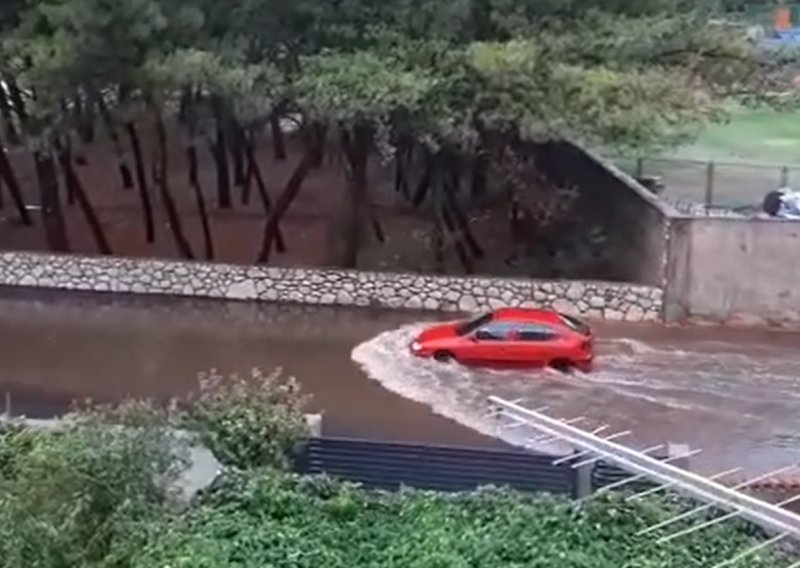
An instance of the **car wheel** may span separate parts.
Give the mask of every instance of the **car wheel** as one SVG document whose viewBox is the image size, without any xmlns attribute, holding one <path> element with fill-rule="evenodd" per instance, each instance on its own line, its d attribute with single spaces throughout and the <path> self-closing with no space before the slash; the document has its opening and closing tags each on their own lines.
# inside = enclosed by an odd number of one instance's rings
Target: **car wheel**
<svg viewBox="0 0 800 568">
<path fill-rule="evenodd" d="M 438 351 L 432 356 L 436 361 L 442 363 L 446 363 L 450 362 L 454 360 L 454 356 L 451 352 L 447 351 Z"/>
<path fill-rule="evenodd" d="M 571 361 L 562 359 L 552 361 L 549 366 L 553 369 L 564 374 L 572 374 L 574 367 Z"/>
</svg>

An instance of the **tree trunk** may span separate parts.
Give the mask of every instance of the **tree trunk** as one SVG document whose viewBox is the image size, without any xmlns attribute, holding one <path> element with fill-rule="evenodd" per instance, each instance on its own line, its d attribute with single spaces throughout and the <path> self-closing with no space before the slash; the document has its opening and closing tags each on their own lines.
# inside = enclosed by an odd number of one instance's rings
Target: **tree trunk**
<svg viewBox="0 0 800 568">
<path fill-rule="evenodd" d="M 317 123 L 310 126 L 309 133 L 310 139 L 308 143 L 316 149 L 313 158 L 312 170 L 319 168 L 323 165 L 325 157 L 328 127 L 326 125 Z"/>
<path fill-rule="evenodd" d="M 0 116 L 2 116 L 5 128 L 6 139 L 10 145 L 18 145 L 21 141 L 19 133 L 14 123 L 13 112 L 5 89 L 0 85 Z"/>
<path fill-rule="evenodd" d="M 212 152 L 216 165 L 217 179 L 218 207 L 222 209 L 230 209 L 232 206 L 230 175 L 228 161 L 228 146 L 225 133 L 225 124 L 223 115 L 222 100 L 215 95 L 212 99 L 212 110 L 216 125 L 216 137 L 215 141 L 212 145 Z"/>
<path fill-rule="evenodd" d="M 4 182 L 10 196 L 16 208 L 21 221 L 26 226 L 33 226 L 33 221 L 26 207 L 18 181 L 7 155 L 5 148 L 0 147 L 0 178 Z"/>
<path fill-rule="evenodd" d="M 75 110 L 74 114 L 76 119 L 78 135 L 83 144 L 92 144 L 95 139 L 95 103 L 89 98 L 84 106 L 82 97 L 78 94 L 74 99 Z M 117 132 L 111 135 L 113 141 Z"/>
<path fill-rule="evenodd" d="M 271 113 L 269 120 L 270 120 L 271 135 L 273 148 L 274 158 L 277 161 L 282 161 L 286 160 L 286 154 L 285 139 L 280 122 L 280 115 L 277 109 Z"/>
<path fill-rule="evenodd" d="M 479 149 L 473 164 L 470 195 L 473 200 L 478 200 L 484 197 L 487 191 L 487 178 L 488 156 L 484 150 Z"/>
<path fill-rule="evenodd" d="M 34 156 L 35 167 L 40 193 L 40 201 L 42 217 L 46 240 L 49 250 L 53 252 L 68 253 L 70 249 L 59 197 L 58 180 L 52 156 L 49 152 L 35 151 Z"/>
<path fill-rule="evenodd" d="M 319 146 L 324 144 L 324 138 L 317 138 L 309 141 L 306 151 L 291 176 L 277 202 L 265 226 L 262 246 L 258 258 L 258 263 L 268 263 L 273 243 L 276 239 L 279 229 L 280 222 L 292 203 L 299 193 L 303 183 L 318 161 L 321 153 Z M 317 133 L 324 131 L 315 126 L 311 126 Z"/>
<path fill-rule="evenodd" d="M 441 194 L 442 192 L 441 187 L 434 187 L 433 192 L 433 239 L 434 271 L 440 274 L 444 269 L 445 258 L 444 251 L 444 238 Z"/>
<path fill-rule="evenodd" d="M 343 131 L 342 144 L 347 158 L 348 170 L 348 208 L 343 255 L 341 264 L 343 268 L 357 269 L 359 251 L 361 247 L 362 223 L 364 216 L 364 209 L 367 204 L 367 169 L 371 139 L 371 132 L 369 128 L 362 126 L 355 126 L 352 130 L 352 134 L 347 131 Z"/>
<path fill-rule="evenodd" d="M 180 216 L 170 191 L 169 186 L 168 153 L 166 132 L 160 109 L 152 105 L 156 138 L 156 151 L 157 155 L 156 166 L 156 180 L 176 246 L 183 257 L 190 260 L 194 260 L 194 256 L 191 246 L 185 236 L 181 222 Z"/>
<path fill-rule="evenodd" d="M 201 186 L 199 180 L 198 171 L 197 150 L 194 143 L 190 143 L 186 149 L 187 158 L 189 170 L 189 182 L 194 192 L 201 221 L 203 235 L 205 259 L 210 261 L 214 259 L 214 248 L 209 219 Z"/>
<path fill-rule="evenodd" d="M 395 162 L 396 169 L 395 174 L 395 191 L 401 194 L 408 201 L 411 197 L 409 192 L 408 173 L 409 167 L 413 153 L 413 146 L 402 141 L 398 147 Z"/>
<path fill-rule="evenodd" d="M 94 98 L 103 121 L 106 125 L 113 148 L 117 158 L 118 168 L 122 181 L 122 185 L 124 189 L 131 189 L 133 186 L 133 181 L 130 169 L 125 158 L 121 141 L 115 124 L 101 94 L 97 93 L 92 97 Z"/>
<path fill-rule="evenodd" d="M 272 211 L 272 203 L 268 192 L 259 166 L 255 158 L 255 154 L 252 140 L 248 139 L 243 133 L 244 139 L 244 148 L 247 161 L 247 171 L 245 189 L 249 196 L 249 185 L 255 180 L 265 213 L 268 218 Z M 287 250 L 284 238 L 279 226 L 278 226 L 275 239 L 276 249 L 279 253 L 283 253 Z"/>
<path fill-rule="evenodd" d="M 246 164 L 244 145 L 245 143 L 243 139 L 244 135 L 240 128 L 235 128 L 233 135 L 233 142 L 231 146 L 233 169 L 234 186 L 240 188 L 244 186 L 246 174 L 245 169 L 245 162 Z"/>
<path fill-rule="evenodd" d="M 449 183 L 445 185 L 444 192 L 445 201 L 444 206 L 449 208 L 452 212 L 455 223 L 459 229 L 459 233 L 466 244 L 470 253 L 478 259 L 483 259 L 485 255 L 484 251 L 471 231 L 467 217 L 463 212 L 455 196 L 459 192 L 460 184 L 460 174 L 456 164 L 451 163 L 449 168 L 451 177 Z"/>
<path fill-rule="evenodd" d="M 8 87 L 11 103 L 15 112 L 17 115 L 22 126 L 23 131 L 27 131 L 28 115 L 25 103 L 15 78 L 10 76 L 6 78 L 6 83 Z"/>
<path fill-rule="evenodd" d="M 472 274 L 474 270 L 471 258 L 468 252 L 462 242 L 462 236 L 457 226 L 454 222 L 451 214 L 446 207 L 442 207 L 441 212 L 442 219 L 447 230 L 450 234 L 458 257 L 464 269 L 466 274 Z"/>
<path fill-rule="evenodd" d="M 101 223 L 86 193 L 83 185 L 74 168 L 69 150 L 65 148 L 59 148 L 59 160 L 69 193 L 75 197 L 85 217 L 97 246 L 99 252 L 104 255 L 111 255 L 113 253 L 105 234 Z"/>
<path fill-rule="evenodd" d="M 428 150 L 425 153 L 424 167 L 423 174 L 416 188 L 412 203 L 414 207 L 419 207 L 424 201 L 428 193 L 433 177 L 435 166 L 435 158 Z"/>
<path fill-rule="evenodd" d="M 127 122 L 125 126 L 131 145 L 134 155 L 135 168 L 139 190 L 140 201 L 145 224 L 146 240 L 149 244 L 155 242 L 155 228 L 151 201 L 149 189 L 145 172 L 145 166 L 137 130 L 133 122 Z"/>
</svg>

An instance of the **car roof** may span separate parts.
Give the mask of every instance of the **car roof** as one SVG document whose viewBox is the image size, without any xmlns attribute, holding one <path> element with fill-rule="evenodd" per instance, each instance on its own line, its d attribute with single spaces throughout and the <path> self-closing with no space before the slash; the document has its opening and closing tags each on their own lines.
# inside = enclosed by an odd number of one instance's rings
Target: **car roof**
<svg viewBox="0 0 800 568">
<path fill-rule="evenodd" d="M 512 308 L 504 308 L 493 312 L 493 321 L 498 322 L 513 322 L 543 324 L 565 325 L 557 311 L 542 309 Z"/>
</svg>

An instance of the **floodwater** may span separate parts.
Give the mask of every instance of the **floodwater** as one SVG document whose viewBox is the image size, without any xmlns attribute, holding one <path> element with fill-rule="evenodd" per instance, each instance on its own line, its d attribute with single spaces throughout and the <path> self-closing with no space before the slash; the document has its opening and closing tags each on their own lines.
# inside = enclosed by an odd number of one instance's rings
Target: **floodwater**
<svg viewBox="0 0 800 568">
<path fill-rule="evenodd" d="M 548 414 L 564 418 L 585 417 L 582 427 L 591 428 L 609 424 L 608 433 L 631 429 L 632 433 L 619 441 L 638 448 L 669 442 L 686 443 L 704 451 L 692 459 L 693 466 L 709 471 L 741 466 L 758 472 L 800 460 L 800 335 L 776 332 L 650 326 L 598 325 L 598 369 L 591 374 L 567 376 L 551 371 L 506 371 L 474 370 L 412 358 L 406 347 L 423 322 L 442 318 L 432 314 L 335 308 L 320 308 L 221 302 L 0 290 L 0 393 L 8 393 L 14 413 L 43 418 L 66 410 L 73 399 L 116 400 L 126 397 L 166 399 L 187 394 L 196 387 L 198 374 L 213 369 L 226 373 L 279 368 L 298 379 L 313 397 L 312 409 L 324 412 L 324 432 L 330 435 L 469 445 L 524 443 L 532 434 L 505 428 L 487 414 L 489 394 L 520 400 L 529 407 L 549 406 Z"/>
<path fill-rule="evenodd" d="M 702 451 L 691 459 L 693 469 L 721 471 L 738 467 L 760 472 L 800 462 L 800 334 L 705 328 L 677 328 L 604 324 L 595 328 L 599 343 L 597 369 L 590 374 L 564 375 L 552 370 L 524 372 L 466 369 L 458 365 L 416 360 L 403 349 L 421 326 L 411 325 L 381 335 L 355 349 L 354 357 L 368 374 L 389 389 L 432 407 L 436 412 L 511 443 L 538 447 L 530 441 L 542 435 L 519 428 L 507 428 L 511 420 L 500 421 L 487 415 L 487 396 L 496 395 L 534 409 L 546 406 L 548 415 L 565 419 L 585 417 L 578 425 L 587 431 L 607 425 L 604 435 L 628 431 L 632 432 L 617 441 L 643 450 L 660 444 L 687 444 Z M 546 451 L 569 451 L 557 446 L 537 446 Z"/>
<path fill-rule="evenodd" d="M 0 413 L 3 393 L 10 393 L 13 413 L 42 418 L 67 411 L 74 400 L 114 401 L 129 397 L 167 401 L 195 390 L 200 373 L 211 371 L 246 374 L 255 368 L 267 372 L 280 366 L 286 375 L 300 379 L 305 392 L 312 395 L 310 411 L 323 411 L 323 430 L 328 435 L 471 445 L 499 443 L 438 415 L 426 406 L 408 400 L 367 379 L 350 357 L 354 347 L 382 332 L 419 319 L 419 315 L 395 312 L 288 306 L 147 297 L 116 296 L 0 289 Z"/>
</svg>

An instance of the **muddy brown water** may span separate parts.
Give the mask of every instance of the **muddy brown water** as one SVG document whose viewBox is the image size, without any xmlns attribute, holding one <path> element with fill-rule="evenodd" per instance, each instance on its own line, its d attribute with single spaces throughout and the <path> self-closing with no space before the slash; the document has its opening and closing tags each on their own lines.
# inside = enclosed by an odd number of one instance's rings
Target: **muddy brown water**
<svg viewBox="0 0 800 568">
<path fill-rule="evenodd" d="M 568 418 L 584 415 L 586 427 L 610 424 L 610 431 L 633 430 L 624 442 L 637 448 L 667 442 L 686 443 L 703 450 L 692 462 L 708 471 L 740 466 L 757 472 L 800 461 L 800 334 L 760 331 L 613 325 L 597 325 L 599 360 L 595 373 L 570 377 L 547 371 L 533 372 L 476 370 L 414 359 L 407 351 L 408 342 L 422 324 L 442 317 L 435 314 L 149 298 L 0 290 L 0 393 L 9 393 L 14 412 L 42 418 L 65 411 L 73 399 L 118 400 L 125 397 L 147 397 L 165 400 L 194 390 L 199 372 L 215 369 L 227 373 L 281 367 L 300 381 L 313 398 L 313 409 L 324 412 L 324 429 L 328 435 L 467 445 L 526 442 L 521 430 L 502 429 L 487 415 L 486 397 L 492 394 L 523 400 L 530 407 L 548 405 L 550 415 Z"/>
</svg>

